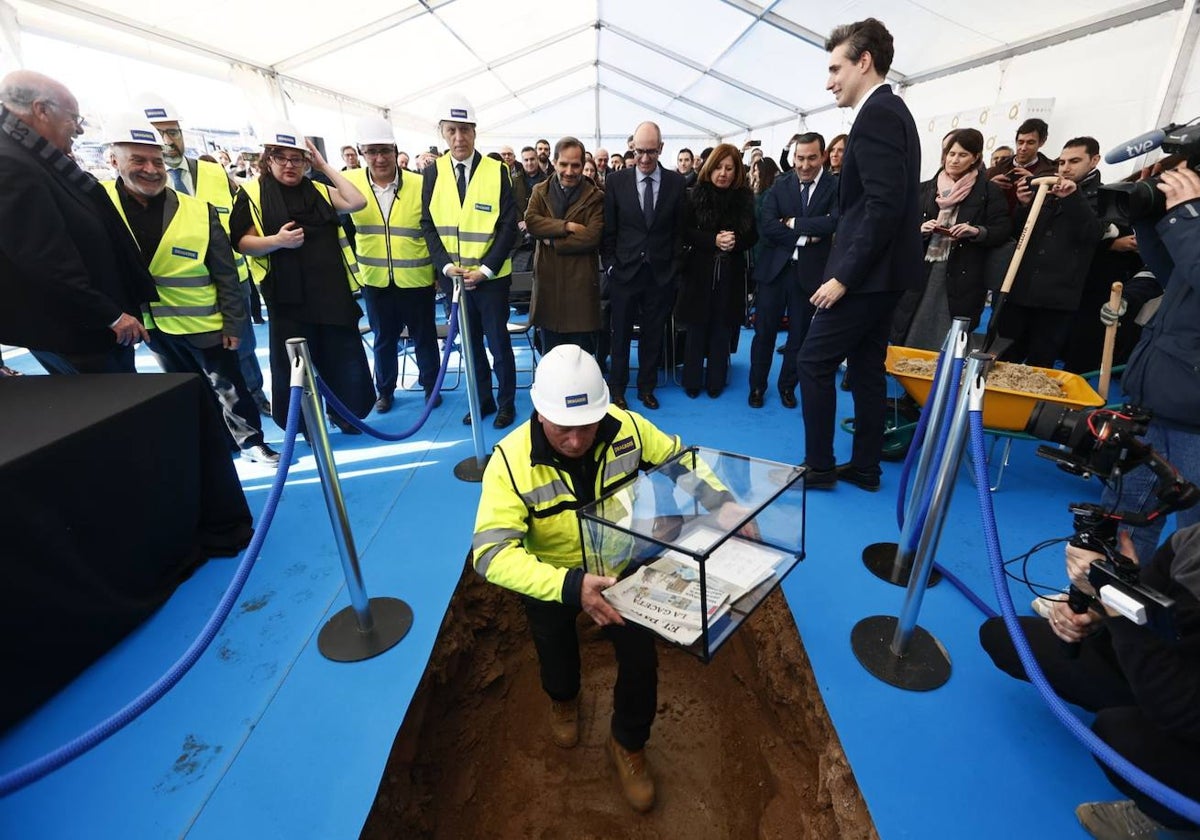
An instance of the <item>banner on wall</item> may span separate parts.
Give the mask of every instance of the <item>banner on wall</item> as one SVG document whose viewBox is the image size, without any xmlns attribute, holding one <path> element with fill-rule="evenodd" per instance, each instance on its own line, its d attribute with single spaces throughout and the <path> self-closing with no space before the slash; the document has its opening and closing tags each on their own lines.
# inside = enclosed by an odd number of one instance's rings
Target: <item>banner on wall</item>
<svg viewBox="0 0 1200 840">
<path fill-rule="evenodd" d="M 931 118 L 918 127 L 921 133 L 921 144 L 926 168 L 931 164 L 935 167 L 940 158 L 940 144 L 943 137 L 950 131 L 961 128 L 977 128 L 984 136 L 984 159 L 986 163 L 995 147 L 1013 145 L 1018 127 L 1027 119 L 1036 117 L 1050 123 L 1055 102 L 1055 98 L 1027 98 L 968 109 Z"/>
</svg>

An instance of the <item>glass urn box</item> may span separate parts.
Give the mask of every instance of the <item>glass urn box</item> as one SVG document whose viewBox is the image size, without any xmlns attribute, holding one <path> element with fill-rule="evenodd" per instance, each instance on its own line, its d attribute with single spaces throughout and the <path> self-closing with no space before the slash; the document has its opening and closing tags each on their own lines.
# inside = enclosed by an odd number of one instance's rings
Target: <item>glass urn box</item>
<svg viewBox="0 0 1200 840">
<path fill-rule="evenodd" d="M 608 493 L 578 511 L 586 571 L 619 579 L 617 583 L 604 591 L 604 597 L 625 619 L 642 625 L 707 662 L 804 556 L 805 512 L 805 468 L 702 447 L 690 447 L 667 462 Z"/>
</svg>

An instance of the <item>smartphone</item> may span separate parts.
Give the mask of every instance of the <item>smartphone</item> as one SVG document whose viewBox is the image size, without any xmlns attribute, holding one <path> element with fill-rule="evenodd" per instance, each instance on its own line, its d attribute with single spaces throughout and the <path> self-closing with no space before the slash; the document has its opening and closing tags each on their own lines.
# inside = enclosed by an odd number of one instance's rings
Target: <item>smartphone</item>
<svg viewBox="0 0 1200 840">
<path fill-rule="evenodd" d="M 951 229 L 943 226 L 938 225 L 933 228 L 933 232 L 945 236 L 951 235 Z"/>
<path fill-rule="evenodd" d="M 760 147 L 763 141 L 759 140 L 748 140 L 745 145 L 749 147 Z"/>
<path fill-rule="evenodd" d="M 436 145 L 430 145 L 428 148 L 429 153 L 434 155 L 438 155 L 438 149 Z"/>
</svg>

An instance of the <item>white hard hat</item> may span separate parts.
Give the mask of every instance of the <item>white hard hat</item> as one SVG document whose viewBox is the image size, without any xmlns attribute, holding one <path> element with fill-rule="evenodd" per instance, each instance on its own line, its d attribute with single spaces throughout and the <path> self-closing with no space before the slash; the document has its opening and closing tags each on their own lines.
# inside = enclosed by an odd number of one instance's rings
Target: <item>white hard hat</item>
<svg viewBox="0 0 1200 840">
<path fill-rule="evenodd" d="M 475 125 L 476 121 L 474 109 L 470 101 L 460 94 L 454 93 L 443 99 L 439 107 L 436 119 L 439 124 L 444 121 L 464 123 Z"/>
<path fill-rule="evenodd" d="M 158 130 L 138 111 L 114 115 L 105 121 L 102 141 L 109 144 L 130 143 L 153 146 L 162 149 L 162 141 Z"/>
<path fill-rule="evenodd" d="M 360 119 L 357 125 L 356 141 L 359 147 L 374 144 L 395 145 L 395 139 L 391 122 L 379 116 L 367 116 Z"/>
<path fill-rule="evenodd" d="M 263 146 L 276 146 L 296 149 L 304 152 L 308 151 L 304 135 L 299 132 L 294 125 L 289 122 L 281 120 L 277 120 L 266 124 L 259 130 L 259 139 Z"/>
<path fill-rule="evenodd" d="M 606 415 L 609 404 L 609 391 L 595 358 L 577 345 L 562 343 L 543 356 L 536 368 L 534 382 L 530 390 L 531 401 L 540 416 L 550 422 L 562 426 L 583 426 L 598 422 Z"/>
<path fill-rule="evenodd" d="M 146 92 L 139 95 L 135 101 L 135 108 L 143 114 L 145 119 L 152 123 L 169 122 L 180 122 L 179 113 L 170 101 L 155 93 Z"/>
</svg>

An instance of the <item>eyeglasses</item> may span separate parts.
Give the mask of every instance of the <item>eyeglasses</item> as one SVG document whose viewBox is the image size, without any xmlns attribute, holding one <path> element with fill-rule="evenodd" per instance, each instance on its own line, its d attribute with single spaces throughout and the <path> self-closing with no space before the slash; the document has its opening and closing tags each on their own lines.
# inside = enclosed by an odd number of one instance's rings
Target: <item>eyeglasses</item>
<svg viewBox="0 0 1200 840">
<path fill-rule="evenodd" d="M 167 128 L 159 130 L 160 135 L 165 139 L 179 139 L 182 135 L 182 131 L 177 128 Z"/>
<path fill-rule="evenodd" d="M 305 165 L 307 159 L 303 156 L 290 156 L 279 154 L 272 155 L 272 160 L 283 167 L 292 167 L 299 168 Z"/>
<path fill-rule="evenodd" d="M 48 99 L 43 101 L 48 105 L 58 109 L 65 115 L 69 117 L 74 123 L 77 129 L 82 130 L 87 123 L 83 115 L 69 110 L 59 103 Z"/>
<path fill-rule="evenodd" d="M 396 153 L 395 149 L 391 147 L 369 147 L 362 150 L 362 154 L 367 157 L 385 157 Z"/>
<path fill-rule="evenodd" d="M 642 149 L 636 148 L 632 150 L 636 158 L 637 157 L 657 157 L 660 153 L 660 149 Z"/>
</svg>

